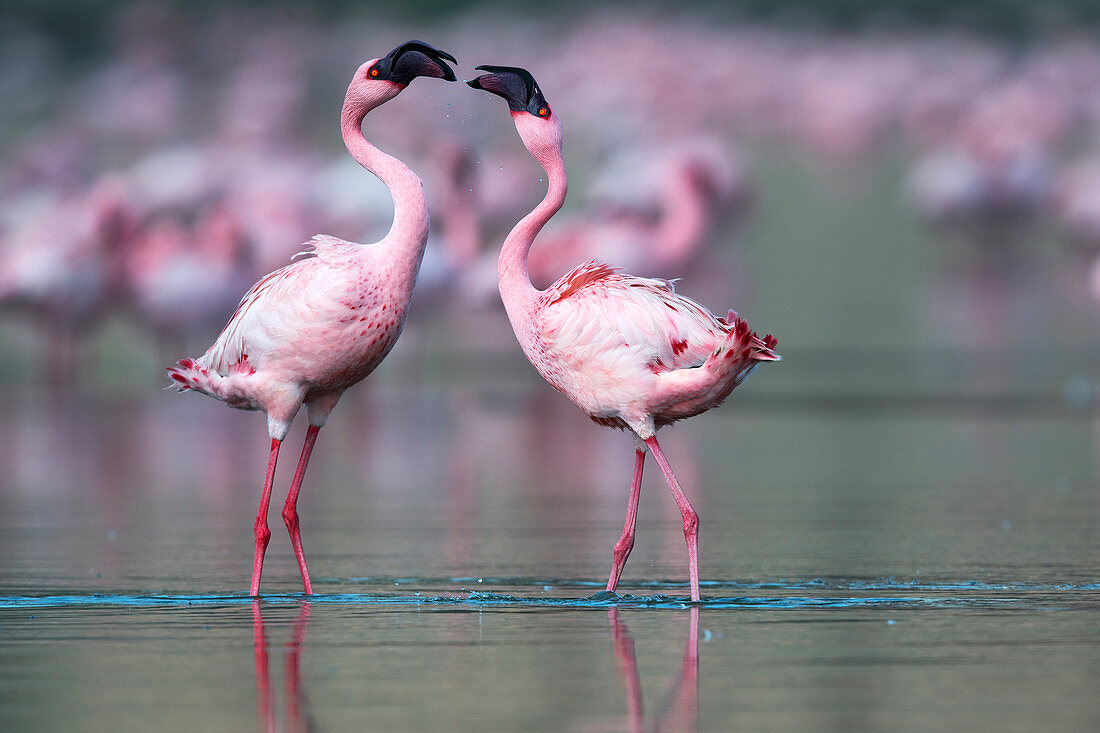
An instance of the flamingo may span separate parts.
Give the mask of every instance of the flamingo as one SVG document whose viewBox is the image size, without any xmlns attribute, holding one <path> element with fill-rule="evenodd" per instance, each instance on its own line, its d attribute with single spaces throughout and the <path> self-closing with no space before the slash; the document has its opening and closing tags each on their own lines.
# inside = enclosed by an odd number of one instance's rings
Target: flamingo
<svg viewBox="0 0 1100 733">
<path fill-rule="evenodd" d="M 720 319 L 695 301 L 677 294 L 669 281 L 627 275 L 598 260 L 585 261 L 544 290 L 534 288 L 527 269 L 528 253 L 537 234 L 564 203 L 568 184 L 562 151 L 562 126 L 530 72 L 518 67 L 478 66 L 488 73 L 467 82 L 470 86 L 505 98 L 522 142 L 546 172 L 549 187 L 541 203 L 513 228 L 503 244 L 498 263 L 499 290 L 510 322 L 525 355 L 544 379 L 575 403 L 598 424 L 632 431 L 635 441 L 636 456 L 624 530 L 614 549 L 607 591 L 614 591 L 633 546 L 641 477 L 647 450 L 651 451 L 680 510 L 688 550 L 691 599 L 699 602 L 698 541 L 699 517 L 678 482 L 658 442 L 656 429 L 720 405 L 761 361 L 779 361 L 772 335 L 759 338 L 734 311 Z"/>
<path fill-rule="evenodd" d="M 125 258 L 124 270 L 135 314 L 147 325 L 162 344 L 176 347 L 193 344 L 189 337 L 223 323 L 226 315 L 233 312 L 239 301 L 239 295 L 255 277 L 251 246 L 235 213 L 218 201 L 199 213 L 193 227 L 187 228 L 177 217 L 164 216 L 147 225 Z"/>
<path fill-rule="evenodd" d="M 75 378 L 79 371 L 80 351 L 92 329 L 100 324 L 122 292 L 122 259 L 139 231 L 139 215 L 125 184 L 114 174 L 104 174 L 87 192 L 67 194 L 46 193 L 33 196 L 14 208 L 14 227 L 6 235 L 5 250 L 0 261 L 0 310 L 16 309 L 28 312 L 45 328 L 48 342 L 47 375 L 49 381 L 60 385 Z"/>
<path fill-rule="evenodd" d="M 456 80 L 446 61 L 456 62 L 450 55 L 420 41 L 408 41 L 385 56 L 365 62 L 356 71 L 348 87 L 341 115 L 342 136 L 349 152 L 359 164 L 382 180 L 393 196 L 395 212 L 390 230 L 380 242 L 365 246 L 324 235 L 314 235 L 303 258 L 265 276 L 248 291 L 218 338 L 202 357 L 181 360 L 167 372 L 179 390 L 197 390 L 236 408 L 266 412 L 271 446 L 258 514 L 254 526 L 255 546 L 250 595 L 257 597 L 264 557 L 270 537 L 267 515 L 278 451 L 300 406 L 305 406 L 309 428 L 282 513 L 307 596 L 313 592 L 301 542 L 296 504 L 307 463 L 319 432 L 344 391 L 371 373 L 389 352 L 401 333 L 425 248 L 429 222 L 428 205 L 420 179 L 405 164 L 375 147 L 364 137 L 361 125 L 367 113 L 398 95 L 417 76 Z"/>
<path fill-rule="evenodd" d="M 638 149 L 639 156 L 612 162 L 613 174 L 597 183 L 597 209 L 588 215 L 543 233 L 543 245 L 531 252 L 528 267 L 535 285 L 551 283 L 581 259 L 593 257 L 614 263 L 640 275 L 684 269 L 698 254 L 714 231 L 725 209 L 747 202 L 748 190 L 742 172 L 739 183 L 721 149 L 707 150 L 701 138 L 694 149 L 687 146 L 654 154 Z"/>
</svg>

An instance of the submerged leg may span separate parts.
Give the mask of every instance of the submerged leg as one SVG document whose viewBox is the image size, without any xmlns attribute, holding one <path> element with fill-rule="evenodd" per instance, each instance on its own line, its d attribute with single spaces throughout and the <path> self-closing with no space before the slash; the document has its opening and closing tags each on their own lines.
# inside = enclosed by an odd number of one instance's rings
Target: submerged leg
<svg viewBox="0 0 1100 733">
<path fill-rule="evenodd" d="M 271 445 L 265 481 L 259 508 L 254 526 L 255 545 L 254 562 L 250 590 L 250 595 L 254 597 L 258 595 L 264 557 L 270 538 L 271 533 L 268 526 L 267 517 L 276 465 L 281 444 L 280 440 L 273 438 Z"/>
<path fill-rule="evenodd" d="M 277 731 L 276 722 L 270 689 L 269 656 L 263 616 L 258 601 L 253 601 L 252 606 L 254 641 L 254 663 L 256 680 L 258 717 L 265 722 L 264 731 Z"/>
<path fill-rule="evenodd" d="M 292 638 L 286 645 L 287 652 L 284 664 L 284 682 L 286 694 L 287 728 L 294 731 L 305 731 L 311 729 L 303 715 L 304 708 L 300 666 L 301 652 L 310 616 L 311 603 L 307 601 L 303 603 L 293 629 Z"/>
<path fill-rule="evenodd" d="M 661 700 L 654 713 L 654 730 L 679 730 L 694 731 L 698 730 L 698 688 L 699 684 L 698 631 L 700 606 L 689 607 L 688 636 L 684 649 L 682 671 L 678 679 L 669 687 L 665 697 Z"/>
<path fill-rule="evenodd" d="M 685 648 L 683 660 L 683 681 L 681 693 L 685 709 L 688 716 L 688 729 L 698 729 L 698 687 L 699 661 L 698 642 L 699 606 L 694 606 L 689 609 L 689 633 Z"/>
<path fill-rule="evenodd" d="M 290 489 L 283 510 L 282 515 L 289 534 L 302 579 L 305 594 L 312 595 L 312 589 L 299 531 L 299 519 L 296 507 L 298 496 L 305 471 L 320 428 L 311 424 L 308 429 L 302 451 Z"/>
<path fill-rule="evenodd" d="M 692 601 L 700 601 L 698 562 L 698 535 L 699 517 L 678 482 L 654 435 L 644 440 L 652 452 L 665 477 L 667 483 L 681 512 L 683 521 L 683 530 L 688 549 L 689 559 L 689 572 Z"/>
<path fill-rule="evenodd" d="M 642 695 L 642 689 L 635 650 L 635 643 L 625 623 L 619 619 L 619 608 L 613 606 L 607 610 L 611 625 L 614 654 L 625 683 L 629 730 L 633 733 L 642 733 L 645 720 Z"/>
<path fill-rule="evenodd" d="M 633 547 L 638 506 L 640 494 L 640 487 L 645 457 L 645 450 L 637 450 L 632 483 L 623 532 L 613 549 L 613 565 L 606 590 L 615 591 L 622 572 Z"/>
</svg>

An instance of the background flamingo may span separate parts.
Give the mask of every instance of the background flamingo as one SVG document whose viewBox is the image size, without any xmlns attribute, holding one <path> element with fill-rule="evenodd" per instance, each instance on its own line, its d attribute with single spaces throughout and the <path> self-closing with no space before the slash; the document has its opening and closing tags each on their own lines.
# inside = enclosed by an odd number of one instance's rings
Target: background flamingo
<svg viewBox="0 0 1100 733">
<path fill-rule="evenodd" d="M 279 449 L 299 408 L 305 404 L 309 428 L 283 512 L 306 593 L 313 593 L 300 538 L 296 502 L 307 463 L 318 433 L 344 391 L 365 377 L 385 358 L 401 333 L 428 235 L 428 206 L 420 180 L 406 165 L 376 148 L 364 138 L 361 126 L 366 113 L 398 95 L 417 75 L 456 80 L 446 61 L 455 58 L 422 42 L 411 41 L 358 67 L 348 88 L 341 116 L 343 139 L 353 158 L 381 179 L 394 196 L 395 212 L 390 231 L 380 242 L 365 246 L 323 235 L 313 237 L 306 257 L 263 278 L 246 294 L 224 330 L 201 358 L 183 360 L 167 372 L 182 390 L 195 389 L 241 409 L 263 410 L 267 414 L 271 448 L 261 501 L 255 524 L 255 549 L 250 595 L 257 596 L 264 556 L 270 536 L 266 518 Z"/>
<path fill-rule="evenodd" d="M 197 220 L 189 225 L 175 217 L 163 216 L 148 224 L 137 237 L 136 244 L 127 253 L 124 265 L 128 293 L 136 316 L 149 328 L 153 337 L 166 348 L 171 346 L 173 353 L 196 346 L 193 342 L 200 334 L 205 341 L 210 330 L 225 322 L 239 302 L 239 295 L 254 279 L 253 251 L 234 212 L 216 202 L 201 211 Z"/>
<path fill-rule="evenodd" d="M 724 214 L 746 208 L 751 193 L 746 174 L 720 145 L 708 145 L 702 140 L 670 150 L 632 149 L 624 161 L 613 157 L 593 187 L 593 213 L 562 224 L 545 233 L 542 245 L 531 252 L 528 269 L 535 285 L 547 286 L 583 259 L 594 258 L 610 262 L 643 276 L 672 272 L 679 275 L 709 242 Z"/>
<path fill-rule="evenodd" d="M 523 143 L 547 173 L 548 191 L 542 202 L 516 225 L 503 243 L 498 269 L 501 297 L 523 352 L 543 377 L 600 424 L 632 430 L 636 443 L 635 470 L 623 533 L 615 548 L 607 590 L 614 591 L 633 545 L 636 515 L 646 448 L 653 452 L 681 512 L 688 551 L 692 601 L 700 600 L 698 568 L 698 516 L 677 481 L 656 439 L 656 429 L 719 405 L 759 362 L 779 360 L 773 349 L 777 341 L 769 335 L 760 340 L 732 310 L 726 319 L 717 318 L 695 301 L 676 294 L 669 282 L 620 274 L 615 268 L 595 260 L 583 263 L 543 291 L 533 287 L 526 264 L 535 236 L 564 203 L 568 184 L 562 152 L 562 127 L 530 73 L 517 67 L 478 66 L 488 73 L 466 83 L 505 98 Z"/>
<path fill-rule="evenodd" d="M 81 348 L 112 306 L 122 299 L 122 258 L 138 231 L 137 217 L 125 187 L 115 176 L 105 175 L 86 193 L 32 196 L 25 200 L 5 238 L 3 256 L 0 260 L 0 309 L 22 311 L 40 324 L 44 339 L 47 378 L 54 383 L 73 381 L 80 371 Z"/>
</svg>

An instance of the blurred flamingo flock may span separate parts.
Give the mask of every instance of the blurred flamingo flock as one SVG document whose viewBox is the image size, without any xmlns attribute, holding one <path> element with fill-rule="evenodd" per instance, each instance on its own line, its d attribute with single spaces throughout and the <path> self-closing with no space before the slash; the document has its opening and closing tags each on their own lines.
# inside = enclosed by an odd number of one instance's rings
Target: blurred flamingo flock
<svg viewBox="0 0 1100 733">
<path fill-rule="evenodd" d="M 13 24 L 0 43 L 0 150 L 0 299 L 4 339 L 19 346 L 38 333 L 44 378 L 72 382 L 81 362 L 81 347 L 105 320 L 119 316 L 146 332 L 159 364 L 195 350 L 217 333 L 250 283 L 289 260 L 312 234 L 323 231 L 363 242 L 386 230 L 393 210 L 387 191 L 344 153 L 335 123 L 343 83 L 365 53 L 410 35 L 430 35 L 458 55 L 460 78 L 484 60 L 526 66 L 535 72 L 566 122 L 567 154 L 580 160 L 571 203 L 532 252 L 531 277 L 542 287 L 584 257 L 598 256 L 640 275 L 686 276 L 704 301 L 755 287 L 749 272 L 713 276 L 715 252 L 742 246 L 732 234 L 749 225 L 763 195 L 754 172 L 760 149 L 794 150 L 826 171 L 850 171 L 884 156 L 900 157 L 904 170 L 892 195 L 926 226 L 951 236 L 1005 247 L 1030 227 L 1042 227 L 1066 244 L 1064 256 L 1100 296 L 1100 43 L 1083 33 L 1019 44 L 948 30 L 832 31 L 758 24 L 713 24 L 704 19 L 610 10 L 553 26 L 498 13 L 472 11 L 427 32 L 367 16 L 326 20 L 309 11 L 242 6 L 189 14 L 168 5 L 137 4 L 112 14 L 103 51 L 78 60 L 49 35 Z M 412 90 L 419 99 L 383 111 L 373 133 L 381 146 L 408 160 L 427 185 L 434 224 L 412 318 L 452 318 L 496 307 L 495 257 L 504 233 L 541 195 L 541 184 L 504 125 L 463 88 Z M 0 379 L 16 380 L 29 359 L 0 369 Z"/>
</svg>

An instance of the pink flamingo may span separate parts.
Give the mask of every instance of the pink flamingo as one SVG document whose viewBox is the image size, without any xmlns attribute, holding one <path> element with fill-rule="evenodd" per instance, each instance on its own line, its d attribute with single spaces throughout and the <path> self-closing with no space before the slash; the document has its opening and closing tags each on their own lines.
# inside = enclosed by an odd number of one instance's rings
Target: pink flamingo
<svg viewBox="0 0 1100 733">
<path fill-rule="evenodd" d="M 235 213 L 217 201 L 200 212 L 192 227 L 188 228 L 176 217 L 164 216 L 147 225 L 126 257 L 124 265 L 129 294 L 136 316 L 149 327 L 159 343 L 177 348 L 192 345 L 190 337 L 222 323 L 238 304 L 240 291 L 248 287 L 255 276 L 251 246 Z"/>
<path fill-rule="evenodd" d="M 428 205 L 420 179 L 403 163 L 367 142 L 360 125 L 368 112 L 398 95 L 416 76 L 456 79 L 446 62 L 455 58 L 420 41 L 410 41 L 358 67 L 348 88 L 341 117 L 343 139 L 352 157 L 382 180 L 394 197 L 395 213 L 389 233 L 379 242 L 366 246 L 323 235 L 315 236 L 305 257 L 262 278 L 249 290 L 220 335 L 202 357 L 180 361 L 167 372 L 180 390 L 196 390 L 240 409 L 265 411 L 272 443 L 260 505 L 254 527 L 255 548 L 250 595 L 257 596 L 265 551 L 270 537 L 267 515 L 278 451 L 300 406 L 305 405 L 309 428 L 283 512 L 306 594 L 313 594 L 301 542 L 296 504 L 306 466 L 318 433 L 344 391 L 371 373 L 390 351 L 402 330 L 428 236 Z"/>
<path fill-rule="evenodd" d="M 761 339 L 731 310 L 726 320 L 715 316 L 699 303 L 675 293 L 670 282 L 621 274 L 615 268 L 595 260 L 582 263 L 545 290 L 535 289 L 528 274 L 527 256 L 536 235 L 565 202 L 567 179 L 562 152 L 562 127 L 530 73 L 517 67 L 478 66 L 489 73 L 467 82 L 471 87 L 499 95 L 507 101 L 520 138 L 546 172 L 549 188 L 542 202 L 513 228 L 504 242 L 498 264 L 499 289 L 507 314 L 525 355 L 544 378 L 599 424 L 633 431 L 637 456 L 624 530 L 615 547 L 607 591 L 614 591 L 633 545 L 641 476 L 647 447 L 652 452 L 681 511 L 688 550 L 691 600 L 700 600 L 698 565 L 698 516 L 677 481 L 656 439 L 656 429 L 718 406 L 761 361 L 777 361 L 776 339 L 769 335 Z"/>
<path fill-rule="evenodd" d="M 598 197 L 595 215 L 573 221 L 545 233 L 542 245 L 531 253 L 528 268 L 535 285 L 551 283 L 581 259 L 596 257 L 642 275 L 658 272 L 681 271 L 695 258 L 713 233 L 725 209 L 747 203 L 748 187 L 741 173 L 739 182 L 719 150 L 706 150 L 700 139 L 698 149 L 687 147 L 654 155 L 645 150 L 645 158 L 628 161 L 619 174 L 602 183 L 603 195 Z M 645 194 L 657 200 L 651 203 L 641 199 Z"/>
<path fill-rule="evenodd" d="M 19 221 L 6 235 L 5 250 L 0 261 L 0 311 L 13 309 L 27 312 L 41 325 L 47 337 L 46 375 L 49 381 L 59 385 L 72 381 L 80 372 L 80 352 L 93 328 L 100 324 L 122 292 L 122 259 L 139 231 L 138 213 L 124 183 L 112 174 L 104 174 L 87 192 L 68 194 L 47 194 L 31 197 L 30 203 L 21 206 Z"/>
</svg>

